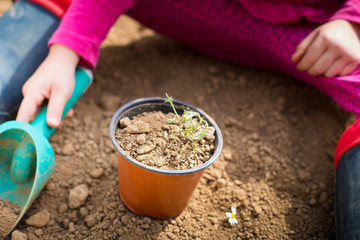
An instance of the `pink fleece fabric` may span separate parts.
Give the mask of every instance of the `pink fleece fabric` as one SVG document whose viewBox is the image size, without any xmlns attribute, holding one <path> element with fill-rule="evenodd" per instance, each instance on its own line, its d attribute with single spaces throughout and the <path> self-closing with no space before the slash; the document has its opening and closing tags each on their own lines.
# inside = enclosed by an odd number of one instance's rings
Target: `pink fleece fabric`
<svg viewBox="0 0 360 240">
<path fill-rule="evenodd" d="M 177 40 L 205 54 L 243 65 L 264 69 L 288 75 L 313 86 L 332 97 L 336 101 L 346 110 L 354 112 L 358 118 L 360 114 L 360 71 L 358 67 L 350 76 L 327 78 L 322 76 L 316 77 L 297 70 L 295 64 L 289 60 L 298 43 L 319 25 L 333 19 L 344 19 L 360 24 L 360 0 L 348 0 L 343 2 L 335 0 L 274 0 L 270 1 L 260 0 L 145 0 L 75 0 L 66 13 L 58 29 L 50 40 L 49 44 L 58 43 L 70 47 L 82 56 L 82 64 L 95 69 L 99 53 L 99 46 L 106 36 L 110 28 L 118 17 L 125 12 L 145 25 L 164 35 Z"/>
</svg>

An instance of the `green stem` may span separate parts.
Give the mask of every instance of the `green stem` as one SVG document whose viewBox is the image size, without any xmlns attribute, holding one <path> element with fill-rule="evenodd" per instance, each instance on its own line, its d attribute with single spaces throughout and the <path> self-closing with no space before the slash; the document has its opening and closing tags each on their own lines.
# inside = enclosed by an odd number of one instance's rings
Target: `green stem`
<svg viewBox="0 0 360 240">
<path fill-rule="evenodd" d="M 179 121 L 180 123 L 180 119 L 179 115 L 178 115 L 176 110 L 171 99 L 166 92 L 166 97 L 168 98 L 169 102 L 171 105 L 175 114 Z"/>
<path fill-rule="evenodd" d="M 209 219 L 225 219 L 229 217 L 212 217 L 208 216 Z"/>
<path fill-rule="evenodd" d="M 173 104 L 172 100 L 168 95 L 166 92 L 166 96 L 169 101 L 169 103 L 170 103 L 173 110 L 175 114 L 178 119 L 179 123 L 179 125 L 180 131 L 179 129 L 180 135 L 183 137 L 184 136 L 181 130 L 182 130 L 182 127 L 181 120 L 176 110 L 174 105 Z"/>
</svg>

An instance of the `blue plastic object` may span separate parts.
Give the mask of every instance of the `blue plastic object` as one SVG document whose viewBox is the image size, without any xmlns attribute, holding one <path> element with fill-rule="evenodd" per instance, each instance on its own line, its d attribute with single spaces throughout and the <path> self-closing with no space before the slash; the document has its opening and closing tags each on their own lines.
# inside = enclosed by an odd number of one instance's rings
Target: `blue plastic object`
<svg viewBox="0 0 360 240">
<path fill-rule="evenodd" d="M 15 121 L 9 121 L 0 125 L 0 199 L 7 200 L 19 206 L 20 212 L 16 222 L 13 227 L 15 227 L 45 185 L 53 172 L 55 165 L 55 160 L 54 153 L 48 139 L 56 129 L 47 126 L 46 119 L 46 113 L 47 107 L 45 106 L 31 124 Z M 72 95 L 65 106 L 63 116 L 64 117 L 86 90 L 92 81 L 92 73 L 89 69 L 77 68 L 75 75 L 75 87 Z"/>
</svg>

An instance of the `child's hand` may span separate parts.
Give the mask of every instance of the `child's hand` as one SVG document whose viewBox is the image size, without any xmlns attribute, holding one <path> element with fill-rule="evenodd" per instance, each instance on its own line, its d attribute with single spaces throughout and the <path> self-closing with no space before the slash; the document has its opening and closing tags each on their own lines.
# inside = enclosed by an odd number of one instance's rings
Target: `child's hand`
<svg viewBox="0 0 360 240">
<path fill-rule="evenodd" d="M 73 91 L 75 83 L 75 69 L 79 60 L 79 56 L 74 51 L 64 46 L 55 44 L 50 47 L 49 54 L 33 75 L 26 82 L 23 87 L 23 91 L 24 99 L 23 99 L 18 112 L 16 120 L 20 121 L 29 122 L 35 118 L 39 111 L 45 99 L 49 99 L 48 107 L 46 117 L 47 124 L 52 127 L 58 127 L 61 121 L 61 118 L 65 104 L 70 97 Z"/>
<path fill-rule="evenodd" d="M 360 42 L 359 38 L 360 34 L 360 25 L 344 20 L 336 19 L 322 25 L 309 34 L 297 47 L 291 59 L 294 62 L 298 62 L 297 68 L 301 71 L 306 71 L 312 75 L 324 75 L 327 77 L 333 77 L 337 75 L 346 75 L 352 73 L 360 62 Z"/>
</svg>

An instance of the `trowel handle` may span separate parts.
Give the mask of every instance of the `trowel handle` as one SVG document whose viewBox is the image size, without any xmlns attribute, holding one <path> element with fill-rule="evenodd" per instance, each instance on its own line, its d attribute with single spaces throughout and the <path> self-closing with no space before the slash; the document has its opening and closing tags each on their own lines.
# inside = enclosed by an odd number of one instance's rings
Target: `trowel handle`
<svg viewBox="0 0 360 240">
<path fill-rule="evenodd" d="M 60 119 L 63 119 L 68 112 L 80 98 L 82 95 L 90 85 L 92 81 L 93 77 L 92 71 L 88 69 L 80 67 L 76 69 L 75 76 L 75 85 L 74 90 L 71 96 L 67 102 L 64 108 L 62 118 Z M 55 130 L 56 128 L 49 127 L 46 122 L 46 120 L 47 104 L 46 106 L 42 108 L 37 116 L 33 121 L 31 124 L 33 126 L 38 130 L 47 138 L 49 138 Z"/>
</svg>

